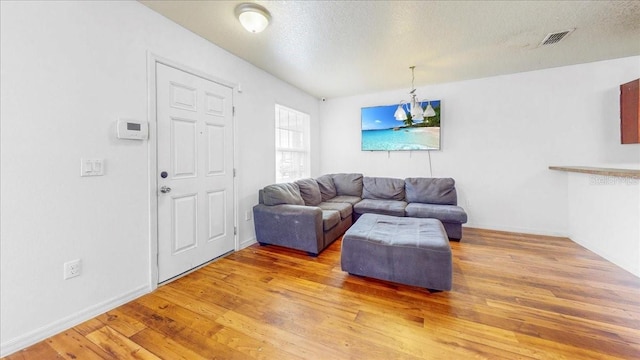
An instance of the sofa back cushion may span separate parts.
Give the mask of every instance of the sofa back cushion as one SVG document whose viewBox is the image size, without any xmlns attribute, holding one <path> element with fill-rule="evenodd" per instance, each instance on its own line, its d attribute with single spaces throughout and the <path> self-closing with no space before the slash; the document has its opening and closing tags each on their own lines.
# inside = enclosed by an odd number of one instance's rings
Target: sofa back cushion
<svg viewBox="0 0 640 360">
<path fill-rule="evenodd" d="M 322 198 L 319 186 L 316 180 L 311 178 L 296 180 L 294 184 L 298 185 L 300 194 L 304 201 L 305 205 L 312 206 L 317 206 L 322 202 Z"/>
<path fill-rule="evenodd" d="M 333 198 L 337 196 L 337 192 L 331 175 L 324 175 L 317 178 L 316 181 L 319 187 L 321 193 L 321 197 L 322 201 L 326 201 Z"/>
<path fill-rule="evenodd" d="M 457 205 L 457 196 L 454 179 L 450 178 L 407 178 L 405 181 L 405 189 L 407 202 L 412 203 L 442 204 L 443 205 Z"/>
<path fill-rule="evenodd" d="M 386 200 L 404 200 L 405 196 L 405 182 L 403 179 L 376 177 L 363 177 L 363 199 Z"/>
<path fill-rule="evenodd" d="M 294 183 L 280 183 L 266 186 L 263 190 L 263 200 L 265 205 L 271 206 L 284 204 L 297 205 L 305 205 L 304 201 L 301 196 L 298 185 Z"/>
<path fill-rule="evenodd" d="M 363 183 L 363 175 L 356 173 L 351 173 L 347 174 L 333 174 L 332 176 L 334 184 L 338 195 L 355 196 L 362 197 Z"/>
</svg>

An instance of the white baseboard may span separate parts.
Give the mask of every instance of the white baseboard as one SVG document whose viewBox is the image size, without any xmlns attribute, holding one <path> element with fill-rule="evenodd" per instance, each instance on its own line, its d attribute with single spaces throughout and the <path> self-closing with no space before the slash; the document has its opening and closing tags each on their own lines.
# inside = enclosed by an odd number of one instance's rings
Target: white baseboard
<svg viewBox="0 0 640 360">
<path fill-rule="evenodd" d="M 525 228 L 515 227 L 496 225 L 492 225 L 472 223 L 467 223 L 462 226 L 465 227 L 500 231 L 536 235 L 551 236 L 560 237 L 568 237 L 568 234 L 563 232 L 544 230 L 546 229 L 539 229 Z"/>
<path fill-rule="evenodd" d="M 92 306 L 65 318 L 59 320 L 39 328 L 26 334 L 0 344 L 0 357 L 4 357 L 66 330 L 126 303 L 150 292 L 151 288 L 147 285 L 136 288 L 132 291 L 98 304 Z"/>
<path fill-rule="evenodd" d="M 471 223 L 467 223 L 462 227 L 476 228 L 480 229 L 501 231 L 525 234 L 549 236 L 564 237 L 598 255 L 615 265 L 639 278 L 640 278 L 640 266 L 627 261 L 621 261 L 619 258 L 612 255 L 609 249 L 603 246 L 597 246 L 591 243 L 586 242 L 567 233 L 527 228 L 518 228 L 505 226 L 485 225 Z"/>
<path fill-rule="evenodd" d="M 253 237 L 248 239 L 247 239 L 239 243 L 239 250 L 241 250 L 256 243 L 257 243 L 257 241 L 255 237 Z"/>
<path fill-rule="evenodd" d="M 627 259 L 620 256 L 615 256 L 616 254 L 611 252 L 611 248 L 606 246 L 611 244 L 595 244 L 591 242 L 585 241 L 583 239 L 572 237 L 571 240 L 583 247 L 596 254 L 604 258 L 608 261 L 612 263 L 635 276 L 640 278 L 640 264 L 635 264 Z"/>
</svg>

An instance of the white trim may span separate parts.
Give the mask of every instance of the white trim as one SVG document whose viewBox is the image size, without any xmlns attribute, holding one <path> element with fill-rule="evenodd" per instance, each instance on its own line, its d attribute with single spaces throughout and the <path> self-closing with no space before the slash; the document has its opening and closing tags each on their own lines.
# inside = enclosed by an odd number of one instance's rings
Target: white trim
<svg viewBox="0 0 640 360">
<path fill-rule="evenodd" d="M 309 151 L 304 149 L 298 148 L 290 148 L 276 147 L 276 151 L 279 152 L 293 152 L 304 153 L 308 153 Z"/>
<path fill-rule="evenodd" d="M 523 227 L 515 227 L 502 225 L 490 224 L 485 224 L 470 222 L 468 222 L 462 226 L 464 227 L 475 228 L 479 229 L 500 231 L 514 233 L 519 233 L 532 235 L 536 235 L 558 237 L 570 237 L 566 232 L 548 231 L 543 229 L 539 229 Z"/>
<path fill-rule="evenodd" d="M 153 54 L 148 52 L 147 55 L 147 80 L 148 86 L 147 90 L 149 135 L 148 146 L 149 161 L 148 166 L 149 186 L 148 190 L 149 198 L 149 262 L 150 266 L 149 277 L 149 283 L 152 290 L 156 289 L 158 285 L 159 274 L 158 263 L 158 236 L 157 227 L 158 223 L 157 218 L 158 209 L 157 198 L 157 175 L 157 148 L 156 99 L 156 63 L 159 62 L 159 58 Z"/>
<path fill-rule="evenodd" d="M 7 356 L 15 352 L 44 340 L 47 338 L 78 325 L 86 321 L 138 298 L 150 292 L 151 288 L 146 284 L 137 288 L 132 291 L 98 304 L 89 307 L 81 311 L 39 328 L 27 333 L 23 335 L 0 344 L 0 357 Z"/>
<path fill-rule="evenodd" d="M 228 81 L 224 79 L 213 76 L 201 71 L 171 60 L 157 55 L 148 51 L 148 56 L 153 65 L 157 62 L 191 74 L 202 78 L 219 84 L 230 88 L 237 92 L 238 84 Z M 153 72 L 155 78 L 155 71 L 154 74 Z"/>
<path fill-rule="evenodd" d="M 254 237 L 252 237 L 248 239 L 241 242 L 240 245 L 240 249 L 237 250 L 240 250 L 246 248 L 256 243 L 257 243 L 257 239 Z"/>
<path fill-rule="evenodd" d="M 205 73 L 147 51 L 147 82 L 149 137 L 148 145 L 149 157 L 149 193 L 149 262 L 150 266 L 149 273 L 149 281 L 152 292 L 158 287 L 159 276 L 158 271 L 158 236 L 157 227 L 158 223 L 157 214 L 158 210 L 157 197 L 157 145 L 156 100 L 156 64 L 160 63 L 230 88 L 232 89 L 232 107 L 235 106 L 233 92 L 240 92 L 237 84 Z M 233 188 L 234 226 L 238 229 L 238 176 L 233 177 Z M 233 145 L 233 169 L 238 162 L 237 145 L 237 132 L 235 115 L 232 115 Z M 234 251 L 240 250 L 239 237 L 237 233 L 234 237 Z"/>
<path fill-rule="evenodd" d="M 238 192 L 238 183 L 239 175 L 236 166 L 239 162 L 238 153 L 238 131 L 236 121 L 235 96 L 232 96 L 232 119 L 233 141 L 232 147 L 233 155 L 233 181 L 234 191 L 233 195 L 234 203 L 234 230 L 237 229 L 234 233 L 234 250 L 236 251 L 240 250 L 240 229 L 239 220 L 240 222 L 238 201 L 239 197 Z M 233 88 L 238 94 L 242 92 L 239 84 L 235 84 Z"/>
<path fill-rule="evenodd" d="M 275 129 L 274 136 L 274 144 L 276 148 L 274 154 L 276 162 L 275 167 L 275 182 L 283 182 L 292 181 L 301 178 L 309 177 L 311 173 L 311 135 L 310 137 L 311 118 L 310 114 L 277 103 L 275 104 L 274 125 Z M 304 172 L 301 176 L 279 177 L 280 173 L 279 169 L 282 162 L 277 159 L 282 159 L 285 153 L 297 154 L 301 154 L 304 158 L 305 165 Z M 284 147 L 280 146 L 279 137 L 281 131 L 298 134 L 302 135 L 302 147 Z M 291 126 L 288 121 L 286 127 L 281 121 L 280 113 L 286 113 L 289 121 L 293 115 L 297 123 L 302 127 Z M 296 167 L 295 172 L 301 171 L 299 167 Z M 302 123 L 297 122 L 302 119 Z"/>
</svg>

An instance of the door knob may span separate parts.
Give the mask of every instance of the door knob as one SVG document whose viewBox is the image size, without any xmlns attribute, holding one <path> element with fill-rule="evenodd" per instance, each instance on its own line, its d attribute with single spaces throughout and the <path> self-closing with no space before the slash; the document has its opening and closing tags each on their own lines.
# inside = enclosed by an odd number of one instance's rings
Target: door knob
<svg viewBox="0 0 640 360">
<path fill-rule="evenodd" d="M 171 192 L 171 188 L 167 186 L 163 186 L 160 188 L 160 192 L 163 193 L 167 193 Z"/>
</svg>

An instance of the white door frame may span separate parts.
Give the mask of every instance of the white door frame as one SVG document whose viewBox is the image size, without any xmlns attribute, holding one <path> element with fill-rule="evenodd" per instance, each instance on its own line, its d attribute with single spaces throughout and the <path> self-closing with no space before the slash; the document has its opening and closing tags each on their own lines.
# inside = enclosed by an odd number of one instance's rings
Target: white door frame
<svg viewBox="0 0 640 360">
<path fill-rule="evenodd" d="M 157 125 L 156 102 L 156 65 L 160 63 L 231 88 L 233 93 L 238 93 L 238 84 L 227 81 L 159 56 L 147 51 L 148 115 L 149 132 L 148 148 L 149 160 L 148 164 L 149 186 L 149 261 L 150 268 L 149 273 L 150 291 L 155 290 L 158 286 L 159 275 L 158 268 L 158 226 L 157 175 L 158 171 L 157 164 Z M 238 208 L 237 177 L 234 175 L 233 182 L 234 229 L 238 229 Z M 233 150 L 234 173 L 237 162 L 237 136 L 235 114 L 232 118 L 233 142 Z M 239 250 L 239 239 L 237 231 L 234 235 L 234 251 Z M 232 96 L 232 107 L 234 101 Z"/>
</svg>

